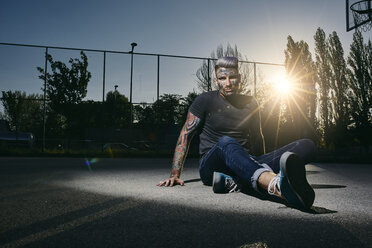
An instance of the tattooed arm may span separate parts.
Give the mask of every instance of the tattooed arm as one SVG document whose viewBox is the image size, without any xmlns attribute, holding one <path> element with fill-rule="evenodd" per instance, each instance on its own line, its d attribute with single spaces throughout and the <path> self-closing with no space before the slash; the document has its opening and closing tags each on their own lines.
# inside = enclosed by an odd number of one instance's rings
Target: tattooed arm
<svg viewBox="0 0 372 248">
<path fill-rule="evenodd" d="M 184 182 L 180 178 L 184 163 L 189 147 L 192 138 L 200 124 L 200 118 L 197 117 L 190 112 L 189 112 L 185 123 L 180 133 L 175 150 L 172 165 L 172 169 L 171 173 L 170 178 L 167 179 L 158 183 L 157 186 L 172 186 L 176 184 L 184 185 Z"/>
</svg>

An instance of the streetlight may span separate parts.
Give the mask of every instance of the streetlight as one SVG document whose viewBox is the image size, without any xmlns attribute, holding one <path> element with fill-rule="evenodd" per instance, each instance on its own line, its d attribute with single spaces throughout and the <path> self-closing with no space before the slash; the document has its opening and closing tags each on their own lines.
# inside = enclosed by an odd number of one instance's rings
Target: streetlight
<svg viewBox="0 0 372 248">
<path fill-rule="evenodd" d="M 115 102 L 118 94 L 118 90 L 117 92 L 118 85 L 114 85 L 114 89 L 115 89 L 113 93 L 114 94 Z"/>
<path fill-rule="evenodd" d="M 130 112 L 130 125 L 132 125 L 133 119 L 133 112 L 132 95 L 132 86 L 133 70 L 133 51 L 135 46 L 137 46 L 137 43 L 133 42 L 132 44 L 131 42 L 131 66 L 130 83 L 130 109 L 131 107 Z"/>
</svg>

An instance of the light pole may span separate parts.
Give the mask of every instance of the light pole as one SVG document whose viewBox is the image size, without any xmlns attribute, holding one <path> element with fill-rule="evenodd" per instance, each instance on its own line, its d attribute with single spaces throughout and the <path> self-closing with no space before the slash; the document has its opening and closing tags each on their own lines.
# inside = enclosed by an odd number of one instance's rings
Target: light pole
<svg viewBox="0 0 372 248">
<path fill-rule="evenodd" d="M 132 125 L 133 121 L 133 112 L 132 95 L 132 87 L 133 71 L 133 51 L 135 46 L 137 46 L 137 43 L 133 42 L 132 44 L 131 42 L 131 66 L 130 83 L 130 125 Z"/>
<path fill-rule="evenodd" d="M 118 90 L 117 92 L 118 85 L 114 85 L 114 93 L 113 91 L 115 100 L 115 102 L 118 94 Z"/>
</svg>

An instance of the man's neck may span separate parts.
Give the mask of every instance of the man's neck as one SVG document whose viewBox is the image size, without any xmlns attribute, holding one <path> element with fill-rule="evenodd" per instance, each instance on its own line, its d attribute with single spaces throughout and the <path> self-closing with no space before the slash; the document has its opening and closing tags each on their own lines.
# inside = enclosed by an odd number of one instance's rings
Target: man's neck
<svg viewBox="0 0 372 248">
<path fill-rule="evenodd" d="M 230 102 L 235 98 L 233 97 L 235 97 L 239 94 L 224 95 L 220 90 L 219 92 L 220 96 L 224 99 Z"/>
<path fill-rule="evenodd" d="M 219 93 L 222 99 L 226 101 L 233 106 L 237 108 L 243 108 L 245 107 L 247 103 L 249 103 L 251 99 L 248 99 L 252 97 L 248 96 L 247 96 L 239 94 L 234 94 L 226 96 L 220 92 Z"/>
</svg>

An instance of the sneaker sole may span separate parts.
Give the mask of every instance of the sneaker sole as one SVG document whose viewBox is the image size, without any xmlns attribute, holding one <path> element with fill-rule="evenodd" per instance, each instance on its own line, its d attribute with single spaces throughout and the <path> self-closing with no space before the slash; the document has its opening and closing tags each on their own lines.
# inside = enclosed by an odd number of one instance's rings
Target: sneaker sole
<svg viewBox="0 0 372 248">
<path fill-rule="evenodd" d="M 218 172 L 214 172 L 213 175 L 213 180 L 212 185 L 214 194 L 215 193 L 223 193 L 223 190 L 221 190 L 221 185 L 220 185 L 222 180 L 221 178 L 221 174 Z"/>
<path fill-rule="evenodd" d="M 315 193 L 310 185 L 307 180 L 306 175 L 305 165 L 301 158 L 299 158 L 295 153 L 284 153 L 280 160 L 280 166 L 283 173 L 287 179 L 289 185 L 292 189 L 301 203 L 303 208 L 307 208 L 307 209 L 311 207 L 314 201 L 315 197 Z"/>
</svg>

